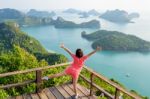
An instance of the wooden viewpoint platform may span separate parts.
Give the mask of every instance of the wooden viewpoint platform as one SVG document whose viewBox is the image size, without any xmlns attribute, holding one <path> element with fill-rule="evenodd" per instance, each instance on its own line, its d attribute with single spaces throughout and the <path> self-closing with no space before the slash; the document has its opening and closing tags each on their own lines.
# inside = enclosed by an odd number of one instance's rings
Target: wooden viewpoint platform
<svg viewBox="0 0 150 99">
<path fill-rule="evenodd" d="M 35 72 L 36 76 L 36 78 L 32 80 L 28 80 L 20 83 L 17 83 L 5 85 L 1 85 L 0 88 L 0 89 L 4 89 L 14 87 L 19 87 L 32 83 L 36 83 L 36 94 L 23 95 L 15 97 L 11 97 L 10 99 L 73 99 L 73 97 L 75 94 L 73 90 L 73 88 L 72 84 L 63 84 L 59 86 L 55 86 L 41 90 L 42 76 L 42 72 L 47 69 L 70 65 L 70 63 L 63 63 L 61 64 L 60 64 L 49 66 L 42 67 L 30 69 L 29 70 L 17 71 L 0 74 L 0 77 L 5 77 L 20 74 L 25 74 L 33 72 Z M 94 92 L 93 88 L 95 88 L 101 92 L 107 99 L 117 99 L 120 97 L 120 93 L 126 94 L 127 95 L 131 97 L 131 99 L 142 99 L 141 97 L 134 94 L 123 88 L 119 85 L 113 82 L 107 78 L 100 74 L 96 72 L 85 66 L 83 68 L 87 70 L 90 74 L 90 79 L 81 74 L 80 75 L 81 78 L 89 84 L 90 89 L 88 90 L 84 87 L 78 84 L 78 92 L 80 97 L 78 98 L 81 99 L 96 99 Z M 109 85 L 115 88 L 115 94 L 113 95 L 95 83 L 94 82 L 95 77 L 99 78 L 100 79 Z M 40 91 L 42 90 L 42 92 Z"/>
<path fill-rule="evenodd" d="M 11 99 L 74 99 L 74 96 L 75 94 L 73 90 L 73 85 L 68 83 L 67 84 L 59 85 L 60 86 L 55 86 L 48 88 L 43 89 L 42 92 L 33 94 L 28 94 L 14 97 L 8 98 Z M 96 96 L 90 96 L 90 91 L 84 87 L 79 84 L 77 86 L 77 91 L 79 95 L 79 98 L 77 99 L 96 99 Z"/>
</svg>

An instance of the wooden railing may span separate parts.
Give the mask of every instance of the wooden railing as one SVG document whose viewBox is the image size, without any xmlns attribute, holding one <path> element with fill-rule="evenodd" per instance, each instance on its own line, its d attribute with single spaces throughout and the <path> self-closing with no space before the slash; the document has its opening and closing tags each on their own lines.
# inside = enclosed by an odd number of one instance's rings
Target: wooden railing
<svg viewBox="0 0 150 99">
<path fill-rule="evenodd" d="M 81 79 L 82 78 L 90 84 L 90 95 L 94 94 L 93 93 L 93 89 L 92 91 L 93 87 L 94 87 L 100 91 L 106 96 L 111 99 L 119 99 L 120 94 L 119 93 L 121 92 L 128 95 L 129 96 L 134 99 L 140 99 L 142 98 L 128 91 L 117 84 L 113 82 L 107 78 L 96 72 L 89 68 L 85 66 L 84 67 L 89 73 L 90 71 L 90 80 L 85 77 L 81 74 L 80 75 Z M 100 79 L 104 81 L 108 84 L 112 86 L 116 89 L 115 94 L 114 96 L 109 93 L 99 86 L 97 85 L 93 82 L 94 78 L 94 77 L 98 77 Z"/>
<path fill-rule="evenodd" d="M 94 71 L 85 66 L 82 68 L 84 68 L 90 72 L 90 79 L 88 79 L 81 74 L 80 75 L 81 78 L 90 84 L 90 95 L 93 95 L 93 87 L 94 87 L 100 91 L 107 97 L 111 99 L 118 99 L 119 97 L 119 93 L 121 92 L 126 94 L 134 99 L 141 99 L 140 97 L 133 94 L 116 84 L 110 80 L 101 75 L 102 74 L 97 73 Z M 37 73 L 36 74 L 36 79 L 34 80 L 30 80 L 20 83 L 11 84 L 7 85 L 0 86 L 0 88 L 4 89 L 12 87 L 22 86 L 28 84 L 32 83 L 36 83 L 36 92 L 40 92 L 41 91 L 42 75 L 42 71 L 46 69 L 55 68 L 63 66 L 70 65 L 70 63 L 63 63 L 61 64 L 60 64 L 48 66 L 38 68 L 28 69 L 30 70 L 17 71 L 11 72 L 0 74 L 0 78 L 3 77 L 5 77 L 19 74 L 23 74 L 33 72 Z M 94 83 L 93 81 L 94 77 L 98 77 L 100 79 L 104 81 L 115 88 L 116 89 L 115 94 L 114 96 L 109 93 L 99 86 Z"/>
<path fill-rule="evenodd" d="M 41 85 L 40 87 L 42 80 L 42 71 L 46 69 L 48 69 L 55 68 L 67 65 L 71 64 L 69 63 L 64 63 L 60 64 L 54 65 L 42 67 L 30 69 L 29 70 L 17 71 L 11 72 L 0 74 L 0 78 L 3 77 L 12 76 L 13 75 L 22 74 L 34 72 L 36 73 L 36 79 L 34 80 L 30 80 L 20 83 L 10 84 L 2 86 L 0 86 L 1 89 L 6 89 L 7 88 L 21 86 L 32 83 L 36 83 L 37 87 L 36 85 L 36 92 L 40 92 L 41 90 Z"/>
</svg>

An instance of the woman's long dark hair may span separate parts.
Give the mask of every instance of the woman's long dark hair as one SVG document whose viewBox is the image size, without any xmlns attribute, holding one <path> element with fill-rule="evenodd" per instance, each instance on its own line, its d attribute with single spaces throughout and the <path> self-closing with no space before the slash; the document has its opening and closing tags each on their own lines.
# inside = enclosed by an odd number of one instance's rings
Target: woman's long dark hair
<svg viewBox="0 0 150 99">
<path fill-rule="evenodd" d="M 76 55 L 79 59 L 80 58 L 83 56 L 83 51 L 81 49 L 77 49 L 76 51 Z"/>
</svg>

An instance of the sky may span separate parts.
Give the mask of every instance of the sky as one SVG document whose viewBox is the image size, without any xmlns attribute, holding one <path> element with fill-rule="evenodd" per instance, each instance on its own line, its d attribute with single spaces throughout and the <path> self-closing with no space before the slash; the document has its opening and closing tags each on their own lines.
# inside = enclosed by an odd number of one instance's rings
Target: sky
<svg viewBox="0 0 150 99">
<path fill-rule="evenodd" d="M 70 8 L 74 8 L 82 10 L 87 10 L 94 9 L 99 10 L 116 9 L 120 9 L 130 11 L 148 11 L 150 10 L 149 3 L 150 5 L 150 0 L 0 0 L 0 8 L 13 8 L 22 10 L 31 9 L 47 10 L 65 9 Z"/>
</svg>

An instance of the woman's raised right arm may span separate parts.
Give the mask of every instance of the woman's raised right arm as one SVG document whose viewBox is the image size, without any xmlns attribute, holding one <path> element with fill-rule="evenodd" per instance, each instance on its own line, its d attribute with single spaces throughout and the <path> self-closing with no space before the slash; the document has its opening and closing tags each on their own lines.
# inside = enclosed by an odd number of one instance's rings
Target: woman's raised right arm
<svg viewBox="0 0 150 99">
<path fill-rule="evenodd" d="M 72 56 L 72 52 L 67 48 L 65 47 L 63 43 L 61 43 L 60 46 L 62 48 Z"/>
</svg>

